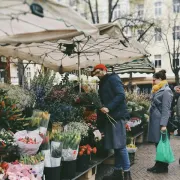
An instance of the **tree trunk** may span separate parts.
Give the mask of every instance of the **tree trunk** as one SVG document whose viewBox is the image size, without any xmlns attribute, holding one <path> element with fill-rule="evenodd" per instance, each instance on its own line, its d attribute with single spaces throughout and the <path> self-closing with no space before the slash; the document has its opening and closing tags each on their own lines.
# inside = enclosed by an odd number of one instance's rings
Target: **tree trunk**
<svg viewBox="0 0 180 180">
<path fill-rule="evenodd" d="M 98 0 L 96 0 L 96 16 L 97 14 L 96 19 L 97 17 L 96 22 L 99 23 L 99 17 L 98 4 Z"/>
<path fill-rule="evenodd" d="M 88 0 L 88 3 L 91 15 L 93 24 L 95 24 L 96 23 L 93 11 L 92 7 L 91 2 L 92 1 Z"/>
<path fill-rule="evenodd" d="M 109 0 L 108 3 L 108 22 L 111 22 L 112 18 L 112 0 Z"/>
<path fill-rule="evenodd" d="M 173 73 L 175 74 L 175 81 L 176 85 L 179 85 L 179 73 L 177 72 Z"/>
<path fill-rule="evenodd" d="M 19 84 L 21 87 L 24 83 L 24 68 L 23 61 L 19 60 L 18 61 L 18 74 Z"/>
</svg>

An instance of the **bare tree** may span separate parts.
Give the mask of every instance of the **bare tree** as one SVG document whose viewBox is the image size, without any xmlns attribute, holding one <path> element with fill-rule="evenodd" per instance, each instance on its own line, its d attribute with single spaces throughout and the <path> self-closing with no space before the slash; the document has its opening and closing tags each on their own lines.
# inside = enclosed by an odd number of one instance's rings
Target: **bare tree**
<svg viewBox="0 0 180 180">
<path fill-rule="evenodd" d="M 179 20 L 178 13 L 174 19 L 169 19 L 169 23 L 167 29 L 167 30 L 162 33 L 162 37 L 165 47 L 166 47 L 169 58 L 170 63 L 173 74 L 174 72 L 175 77 L 175 81 L 177 85 L 179 84 L 179 80 L 180 80 L 179 76 L 180 66 L 180 34 L 178 33 L 177 32 L 178 28 L 180 28 L 179 24 Z M 172 39 L 167 36 L 171 33 L 168 32 L 172 32 Z"/>
<path fill-rule="evenodd" d="M 88 4 L 89 9 L 91 16 L 92 21 L 95 25 L 95 23 L 100 23 L 99 18 L 99 7 L 98 0 L 95 0 L 95 11 L 93 11 L 92 2 L 91 0 L 84 0 L 84 2 Z M 114 9 L 115 9 L 119 2 L 119 0 L 116 0 L 115 2 L 112 0 L 108 0 L 108 22 L 112 22 L 113 15 Z"/>
<path fill-rule="evenodd" d="M 169 60 L 172 72 L 174 73 L 175 77 L 175 82 L 176 84 L 180 84 L 179 80 L 180 80 L 179 76 L 180 68 L 180 32 L 179 19 L 180 17 L 177 13 L 175 17 L 168 15 L 166 21 L 162 21 L 164 22 L 158 20 L 156 21 L 152 19 L 150 20 L 143 20 L 130 17 L 124 17 L 126 24 L 123 28 L 130 27 L 132 31 L 132 29 L 138 29 L 142 30 L 142 34 L 139 36 L 136 35 L 138 41 L 142 42 L 145 48 L 152 47 L 153 44 L 152 44 L 155 39 L 157 34 L 155 33 L 158 33 L 160 38 L 161 38 L 162 44 L 166 49 L 165 53 L 169 54 L 168 55 Z"/>
</svg>

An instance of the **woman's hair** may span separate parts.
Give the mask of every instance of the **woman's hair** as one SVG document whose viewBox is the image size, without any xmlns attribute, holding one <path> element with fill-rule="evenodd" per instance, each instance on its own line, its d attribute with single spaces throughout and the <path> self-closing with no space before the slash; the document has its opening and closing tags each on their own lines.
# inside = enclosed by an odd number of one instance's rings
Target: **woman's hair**
<svg viewBox="0 0 180 180">
<path fill-rule="evenodd" d="M 159 79 L 166 80 L 166 70 L 162 70 L 158 72 L 156 72 L 153 76 L 153 78 Z"/>
</svg>

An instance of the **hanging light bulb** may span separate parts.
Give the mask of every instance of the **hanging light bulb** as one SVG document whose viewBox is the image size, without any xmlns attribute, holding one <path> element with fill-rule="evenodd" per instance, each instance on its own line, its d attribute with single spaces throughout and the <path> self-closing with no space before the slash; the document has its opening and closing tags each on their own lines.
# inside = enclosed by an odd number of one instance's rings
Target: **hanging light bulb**
<svg viewBox="0 0 180 180">
<path fill-rule="evenodd" d="M 41 5 L 34 3 L 33 2 L 30 6 L 30 7 L 32 14 L 33 14 L 40 17 L 44 17 L 43 8 Z"/>
</svg>

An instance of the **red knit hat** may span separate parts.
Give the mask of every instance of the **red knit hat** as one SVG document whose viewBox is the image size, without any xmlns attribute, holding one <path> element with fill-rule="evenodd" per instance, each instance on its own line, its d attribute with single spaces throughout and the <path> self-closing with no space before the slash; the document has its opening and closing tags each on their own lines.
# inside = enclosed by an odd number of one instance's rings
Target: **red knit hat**
<svg viewBox="0 0 180 180">
<path fill-rule="evenodd" d="M 95 66 L 93 71 L 95 71 L 97 69 L 101 69 L 107 71 L 107 69 L 105 65 L 103 64 L 99 64 Z"/>
</svg>

